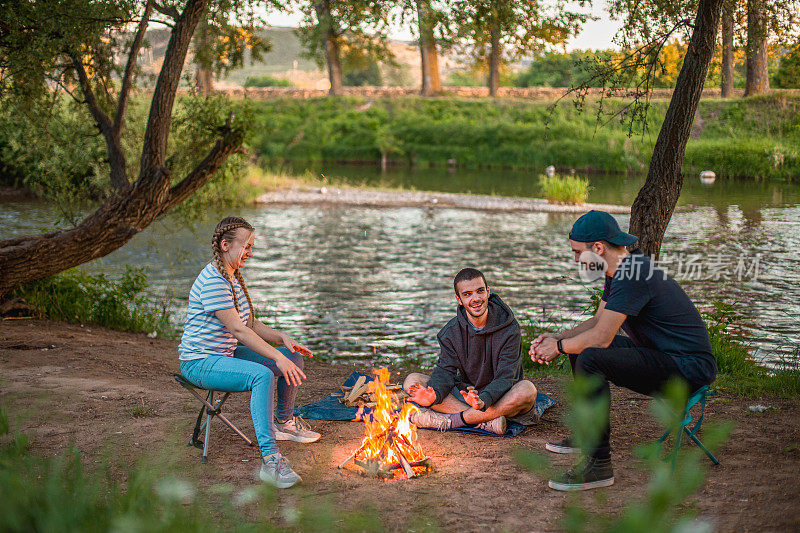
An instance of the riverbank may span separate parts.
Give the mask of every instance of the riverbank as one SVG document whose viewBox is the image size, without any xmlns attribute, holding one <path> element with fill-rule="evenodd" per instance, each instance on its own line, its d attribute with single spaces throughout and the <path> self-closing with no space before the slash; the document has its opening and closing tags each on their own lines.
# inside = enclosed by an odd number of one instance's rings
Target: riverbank
<svg viewBox="0 0 800 533">
<path fill-rule="evenodd" d="M 257 196 L 255 203 L 265 205 L 330 205 L 366 207 L 403 207 L 456 208 L 483 211 L 510 212 L 582 213 L 593 209 L 622 214 L 630 213 L 630 207 L 617 205 L 589 203 L 578 205 L 552 203 L 544 199 L 432 192 L 343 187 L 321 187 L 296 187 L 271 191 Z"/>
<path fill-rule="evenodd" d="M 13 430 L 28 433 L 32 451 L 51 457 L 61 454 L 72 442 L 80 451 L 84 465 L 90 472 L 109 461 L 113 475 L 148 458 L 150 469 L 162 477 L 177 476 L 208 490 L 225 487 L 233 497 L 253 485 L 259 455 L 216 423 L 209 463 L 199 465 L 200 451 L 185 445 L 196 415 L 194 400 L 171 379 L 177 368 L 177 341 L 154 339 L 141 335 L 41 320 L 4 320 L 0 326 L 0 401 L 9 414 Z M 560 421 L 566 410 L 561 378 L 534 378 L 540 390 L 559 401 L 538 424 L 518 437 L 509 439 L 420 431 L 422 449 L 434 459 L 435 473 L 409 482 L 378 482 L 335 468 L 362 439 L 363 426 L 348 422 L 311 422 L 324 436 L 312 446 L 281 442 L 281 448 L 305 480 L 300 487 L 278 493 L 269 506 L 241 510 L 247 518 L 289 526 L 298 509 L 318 509 L 327 501 L 336 508 L 375 514 L 386 529 L 396 531 L 436 524 L 447 530 L 557 531 L 567 495 L 546 489 L 546 482 L 519 466 L 512 457 L 514 449 L 541 451 L 546 441 L 562 437 L 565 431 Z M 788 531 L 800 526 L 800 512 L 796 505 L 800 482 L 795 474 L 800 466 L 800 430 L 796 424 L 800 411 L 796 401 L 733 396 L 722 392 L 706 408 L 706 425 L 732 420 L 736 426 L 728 442 L 716 453 L 722 464 L 708 468 L 708 477 L 699 492 L 681 507 L 721 531 Z M 652 441 L 661 431 L 649 412 L 649 398 L 612 386 L 612 443 L 615 455 L 615 486 L 579 498 L 588 509 L 616 515 L 628 503 L 642 497 L 648 481 L 633 454 L 634 446 Z M 312 359 L 306 361 L 308 380 L 299 391 L 299 405 L 330 394 L 353 369 L 368 371 L 367 366 L 334 365 Z M 252 437 L 247 394 L 236 394 L 226 404 L 226 414 Z M 551 456 L 556 468 L 566 467 L 567 457 Z M 759 414 L 748 409 L 755 403 L 769 408 Z M 391 381 L 399 381 L 403 375 L 394 370 Z"/>
<path fill-rule="evenodd" d="M 604 115 L 597 119 L 597 101 L 589 99 L 581 111 L 566 101 L 554 108 L 552 102 L 520 99 L 481 99 L 447 98 L 427 99 L 418 97 L 372 98 L 354 97 L 334 98 L 239 100 L 253 114 L 255 126 L 247 144 L 265 161 L 317 160 L 330 162 L 448 166 L 458 168 L 523 168 L 541 172 L 547 166 L 584 173 L 600 172 L 637 173 L 645 172 L 669 101 L 654 99 L 646 110 L 648 129 L 643 133 L 642 124 L 625 121 L 630 100 L 614 99 L 603 101 Z M 800 127 L 800 95 L 782 93 L 761 97 L 701 100 L 695 119 L 682 170 L 695 175 L 702 170 L 714 170 L 719 177 L 792 180 L 800 176 Z"/>
</svg>

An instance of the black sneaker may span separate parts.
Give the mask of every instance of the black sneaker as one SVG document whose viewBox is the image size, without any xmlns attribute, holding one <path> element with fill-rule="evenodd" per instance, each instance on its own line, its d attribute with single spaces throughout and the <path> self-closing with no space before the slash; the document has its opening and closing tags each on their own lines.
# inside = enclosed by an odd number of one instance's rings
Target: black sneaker
<svg viewBox="0 0 800 533">
<path fill-rule="evenodd" d="M 610 458 L 606 459 L 600 459 L 592 457 L 588 457 L 577 466 L 569 470 L 557 479 L 549 481 L 549 487 L 556 490 L 563 491 L 578 491 L 610 486 L 614 483 L 613 469 Z"/>
<path fill-rule="evenodd" d="M 567 437 L 557 442 L 547 442 L 545 446 L 546 450 L 554 453 L 565 454 L 570 454 L 577 453 L 581 450 L 573 445 L 570 437 Z"/>
</svg>

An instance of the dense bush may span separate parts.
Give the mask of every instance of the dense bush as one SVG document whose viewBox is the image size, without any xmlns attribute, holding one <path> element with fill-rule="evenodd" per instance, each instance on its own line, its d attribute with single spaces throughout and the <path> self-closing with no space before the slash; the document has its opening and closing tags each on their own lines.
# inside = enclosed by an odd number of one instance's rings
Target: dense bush
<svg viewBox="0 0 800 533">
<path fill-rule="evenodd" d="M 76 196 L 95 199 L 103 195 L 108 173 L 104 166 L 105 146 L 89 118 L 79 112 L 75 104 L 64 99 L 22 104 L 10 99 L 0 99 L 0 184 L 28 187 L 38 194 L 52 199 L 59 205 L 72 202 Z"/>
<path fill-rule="evenodd" d="M 533 59 L 527 69 L 519 73 L 514 80 L 515 85 L 521 87 L 570 87 L 585 83 L 589 86 L 594 87 L 603 86 L 598 80 L 590 81 L 591 73 L 588 62 L 595 56 L 593 52 L 574 51 L 569 53 L 558 53 L 554 52 L 548 53 L 541 57 Z"/>
<path fill-rule="evenodd" d="M 281 78 L 277 78 L 267 74 L 252 76 L 247 77 L 243 84 L 244 87 L 292 87 L 293 85 L 291 81 Z"/>
<path fill-rule="evenodd" d="M 254 126 L 249 145 L 266 160 L 323 160 L 379 162 L 383 151 L 395 161 L 414 164 L 455 165 L 470 168 L 493 167 L 542 169 L 547 166 L 614 172 L 641 172 L 645 170 L 668 103 L 655 100 L 647 111 L 648 133 L 629 137 L 630 125 L 624 119 L 626 102 L 606 99 L 604 106 L 607 114 L 620 113 L 623 118 L 600 122 L 593 111 L 579 112 L 571 105 L 561 105 L 553 109 L 550 102 L 514 100 L 425 99 L 413 97 L 369 100 L 352 98 L 279 99 L 254 103 Z M 701 101 L 698 114 L 704 121 L 695 127 L 696 137 L 688 142 L 684 172 L 712 169 L 722 176 L 792 178 L 799 176 L 796 146 L 800 146 L 800 127 L 797 120 L 800 104 L 799 97 L 778 95 L 758 98 Z M 641 132 L 640 123 L 632 131 Z"/>
<path fill-rule="evenodd" d="M 64 96 L 45 102 L 23 105 L 10 100 L 0 100 L 0 184 L 28 187 L 41 197 L 51 201 L 58 209 L 62 218 L 74 223 L 85 214 L 87 205 L 99 201 L 113 193 L 105 143 L 84 110 Z M 235 109 L 236 123 L 250 124 L 249 106 L 244 102 L 234 102 L 219 96 L 208 97 L 189 95 L 178 99 L 175 104 L 169 139 L 167 165 L 176 183 L 195 167 L 213 145 L 231 110 Z M 185 212 L 210 204 L 231 204 L 249 196 L 243 179 L 246 159 L 242 153 L 230 156 L 208 183 L 180 207 Z M 141 97 L 131 101 L 121 141 L 126 155 L 129 179 L 136 179 L 150 103 L 148 99 Z"/>
<path fill-rule="evenodd" d="M 374 61 L 370 61 L 363 65 L 351 66 L 344 65 L 342 80 L 344 86 L 383 86 L 383 78 L 378 63 Z"/>
<path fill-rule="evenodd" d="M 584 177 L 565 175 L 539 175 L 539 185 L 543 197 L 552 203 L 573 204 L 585 204 L 588 198 L 590 187 L 588 179 Z"/>
<path fill-rule="evenodd" d="M 800 88 L 800 40 L 785 54 L 781 57 L 779 66 L 771 77 L 771 85 L 776 88 L 792 88 L 796 89 Z"/>
<path fill-rule="evenodd" d="M 163 337 L 174 336 L 174 327 L 170 321 L 170 295 L 156 297 L 148 292 L 149 287 L 145 270 L 129 267 L 118 281 L 110 280 L 103 274 L 91 275 L 75 268 L 19 288 L 14 293 L 36 309 L 38 315 L 45 318 L 84 324 L 94 324 L 120 330 L 153 333 Z"/>
</svg>

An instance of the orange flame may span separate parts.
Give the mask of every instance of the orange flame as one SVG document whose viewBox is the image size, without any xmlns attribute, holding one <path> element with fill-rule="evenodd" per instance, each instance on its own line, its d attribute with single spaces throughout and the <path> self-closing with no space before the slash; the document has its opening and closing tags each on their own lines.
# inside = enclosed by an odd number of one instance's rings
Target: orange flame
<svg viewBox="0 0 800 533">
<path fill-rule="evenodd" d="M 363 449 L 358 455 L 365 460 L 378 459 L 382 465 L 400 463 L 399 452 L 410 463 L 424 459 L 424 455 L 418 444 L 416 427 L 409 420 L 411 414 L 418 409 L 413 403 L 398 404 L 395 397 L 386 387 L 391 373 L 385 368 L 375 370 L 376 378 L 369 383 L 369 391 L 374 394 L 376 406 L 371 414 L 363 417 L 365 424 L 365 436 L 362 442 Z M 395 477 L 404 477 L 403 469 L 395 469 Z"/>
</svg>

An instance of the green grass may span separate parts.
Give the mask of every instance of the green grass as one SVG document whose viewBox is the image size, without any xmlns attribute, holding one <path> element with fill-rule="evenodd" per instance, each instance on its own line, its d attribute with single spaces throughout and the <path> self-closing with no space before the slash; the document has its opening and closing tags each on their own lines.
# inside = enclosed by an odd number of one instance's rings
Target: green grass
<svg viewBox="0 0 800 533">
<path fill-rule="evenodd" d="M 249 146 L 265 160 L 320 160 L 350 162 L 379 162 L 383 151 L 395 162 L 419 165 L 447 165 L 449 161 L 466 168 L 543 168 L 549 165 L 588 171 L 641 172 L 646 169 L 668 104 L 665 100 L 653 101 L 647 113 L 648 134 L 628 137 L 629 125 L 616 119 L 598 123 L 593 102 L 589 102 L 583 113 L 565 101 L 553 110 L 550 102 L 507 99 L 502 100 L 450 98 L 425 99 L 420 97 L 376 98 L 342 97 L 303 99 L 286 98 L 247 103 L 255 118 L 253 130 L 248 140 Z M 775 95 L 766 97 L 701 100 L 698 113 L 703 122 L 698 121 L 687 147 L 683 171 L 691 174 L 711 168 L 721 177 L 796 179 L 800 170 L 800 96 Z M 625 101 L 608 99 L 604 104 L 606 112 L 622 111 Z"/>
<path fill-rule="evenodd" d="M 552 203 L 579 205 L 586 203 L 588 199 L 590 187 L 588 178 L 569 175 L 555 175 L 551 176 L 543 175 L 539 175 L 539 184 L 543 197 Z"/>
<path fill-rule="evenodd" d="M 133 404 L 127 407 L 128 413 L 134 418 L 143 418 L 148 417 L 154 415 L 154 407 L 146 402 L 144 398 L 140 398 L 140 401 Z"/>
<path fill-rule="evenodd" d="M 99 466 L 84 466 L 80 451 L 71 446 L 65 451 L 41 455 L 31 452 L 27 435 L 13 432 L 6 411 L 0 405 L 0 532 L 56 531 L 73 532 L 136 531 L 171 532 L 244 531 L 252 532 L 295 531 L 379 531 L 386 528 L 377 515 L 366 511 L 352 513 L 339 510 L 318 497 L 305 497 L 292 507 L 293 513 L 276 520 L 277 490 L 260 483 L 237 488 L 230 484 L 216 483 L 209 487 L 197 482 L 198 473 L 193 473 L 177 464 L 173 454 L 162 460 L 156 459 L 154 454 L 138 458 L 134 467 L 101 461 Z M 124 462 L 126 457 L 115 457 L 113 461 Z"/>
<path fill-rule="evenodd" d="M 15 291 L 14 296 L 23 298 L 27 303 L 35 308 L 38 317 L 83 324 L 93 324 L 119 330 L 152 333 L 162 337 L 175 337 L 175 330 L 170 321 L 169 304 L 172 298 L 165 296 L 160 298 L 148 293 L 147 277 L 144 269 L 126 267 L 126 271 L 119 280 L 110 280 L 103 274 L 89 274 L 77 269 L 72 269 L 42 280 L 20 287 Z"/>
</svg>

